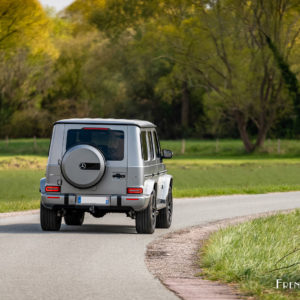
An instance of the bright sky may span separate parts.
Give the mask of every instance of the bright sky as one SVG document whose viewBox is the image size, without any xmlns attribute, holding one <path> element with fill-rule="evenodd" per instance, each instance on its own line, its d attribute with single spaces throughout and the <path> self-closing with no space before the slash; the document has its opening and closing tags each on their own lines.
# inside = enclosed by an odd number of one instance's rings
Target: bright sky
<svg viewBox="0 0 300 300">
<path fill-rule="evenodd" d="M 55 7 L 58 12 L 60 10 L 67 6 L 75 0 L 39 0 L 42 5 L 45 6 L 50 6 Z"/>
</svg>

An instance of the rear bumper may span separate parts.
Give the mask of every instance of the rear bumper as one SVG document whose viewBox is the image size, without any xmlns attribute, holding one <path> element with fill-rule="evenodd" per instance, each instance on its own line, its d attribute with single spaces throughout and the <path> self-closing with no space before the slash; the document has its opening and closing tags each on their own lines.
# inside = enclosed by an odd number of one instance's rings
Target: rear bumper
<svg viewBox="0 0 300 300">
<path fill-rule="evenodd" d="M 108 211 L 123 211 L 130 210 L 139 211 L 144 210 L 148 206 L 149 202 L 150 196 L 142 195 L 98 195 L 102 197 L 104 196 L 108 197 L 108 204 L 94 204 L 96 203 L 83 204 L 79 203 L 78 199 L 78 195 L 62 194 L 50 194 L 42 193 L 41 196 L 41 201 L 44 206 L 48 208 L 53 208 L 57 209 L 62 208 L 67 208 L 69 207 L 73 209 L 88 210 L 93 207 L 103 210 Z"/>
</svg>

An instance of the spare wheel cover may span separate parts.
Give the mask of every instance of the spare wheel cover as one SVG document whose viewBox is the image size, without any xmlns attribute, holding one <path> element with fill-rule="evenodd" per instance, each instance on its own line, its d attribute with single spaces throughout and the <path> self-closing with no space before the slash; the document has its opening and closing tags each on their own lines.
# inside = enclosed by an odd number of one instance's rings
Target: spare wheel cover
<svg viewBox="0 0 300 300">
<path fill-rule="evenodd" d="M 62 173 L 67 182 L 76 187 L 81 188 L 87 188 L 91 187 L 95 185 L 100 181 L 103 176 L 105 172 L 105 158 L 100 150 L 90 145 L 78 145 L 71 148 L 64 154 L 61 165 Z"/>
</svg>

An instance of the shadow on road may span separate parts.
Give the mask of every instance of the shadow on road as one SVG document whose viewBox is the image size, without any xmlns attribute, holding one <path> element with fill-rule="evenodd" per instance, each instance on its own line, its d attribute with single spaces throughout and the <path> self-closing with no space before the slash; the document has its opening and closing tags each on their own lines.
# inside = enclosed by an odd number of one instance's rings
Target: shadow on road
<svg viewBox="0 0 300 300">
<path fill-rule="evenodd" d="M 61 230 L 57 232 L 50 232 L 42 231 L 39 224 L 31 224 L 26 223 L 22 224 L 0 225 L 0 233 L 25 234 L 70 234 L 74 233 L 81 234 L 136 234 L 135 226 L 120 225 L 116 225 L 90 224 L 79 226 L 70 226 L 62 225 Z"/>
</svg>

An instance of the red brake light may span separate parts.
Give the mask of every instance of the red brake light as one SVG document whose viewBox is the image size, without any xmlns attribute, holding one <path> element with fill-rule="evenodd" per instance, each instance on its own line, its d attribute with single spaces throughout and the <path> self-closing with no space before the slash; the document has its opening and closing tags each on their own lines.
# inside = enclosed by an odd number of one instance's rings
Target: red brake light
<svg viewBox="0 0 300 300">
<path fill-rule="evenodd" d="M 109 128 L 97 128 L 99 127 L 93 128 L 89 127 L 85 127 L 85 128 L 82 129 L 85 130 L 109 130 Z"/>
<path fill-rule="evenodd" d="M 143 192 L 143 188 L 127 188 L 127 194 L 142 194 Z"/>
<path fill-rule="evenodd" d="M 45 189 L 46 192 L 60 192 L 61 191 L 61 187 L 59 186 L 46 186 Z"/>
</svg>

